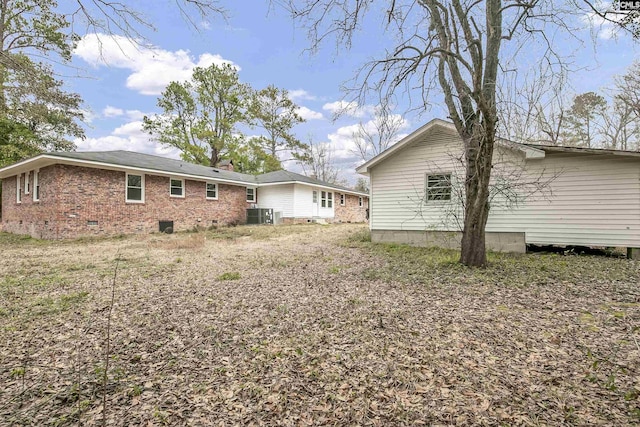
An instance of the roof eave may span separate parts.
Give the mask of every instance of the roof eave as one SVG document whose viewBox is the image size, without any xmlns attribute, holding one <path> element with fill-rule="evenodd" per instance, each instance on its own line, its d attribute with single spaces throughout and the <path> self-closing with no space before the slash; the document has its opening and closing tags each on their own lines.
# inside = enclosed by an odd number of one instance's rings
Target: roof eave
<svg viewBox="0 0 640 427">
<path fill-rule="evenodd" d="M 368 175 L 371 168 L 386 158 L 394 154 L 413 142 L 431 131 L 435 128 L 439 128 L 449 130 L 455 130 L 454 125 L 441 119 L 436 118 L 430 121 L 389 148 L 371 159 L 355 169 L 358 174 Z"/>
<path fill-rule="evenodd" d="M 213 181 L 244 186 L 249 185 L 255 185 L 255 182 L 242 181 L 208 176 L 174 172 L 163 170 L 123 165 L 113 163 L 79 159 L 68 157 L 49 154 L 42 154 L 37 156 L 0 169 L 0 179 L 15 175 L 27 170 L 45 167 L 54 164 L 78 165 L 111 170 L 126 171 L 136 171 L 163 176 L 171 176 L 208 181 Z M 40 160 L 46 160 L 44 163 Z"/>
<path fill-rule="evenodd" d="M 257 188 L 264 187 L 280 185 L 295 184 L 305 185 L 313 187 L 328 189 L 334 191 L 339 192 L 356 195 L 360 196 L 369 197 L 369 193 L 362 192 L 355 190 L 346 189 L 335 187 L 329 185 L 318 183 L 311 183 L 302 181 L 290 180 L 291 181 L 286 181 L 266 183 L 259 183 Z"/>
</svg>

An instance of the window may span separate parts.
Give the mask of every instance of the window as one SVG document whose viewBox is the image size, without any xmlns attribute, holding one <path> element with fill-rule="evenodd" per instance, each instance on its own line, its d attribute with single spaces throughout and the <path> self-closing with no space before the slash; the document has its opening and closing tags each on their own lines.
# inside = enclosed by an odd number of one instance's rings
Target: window
<svg viewBox="0 0 640 427">
<path fill-rule="evenodd" d="M 184 180 L 178 179 L 170 179 L 170 196 L 173 197 L 184 197 Z"/>
<path fill-rule="evenodd" d="M 39 201 L 40 199 L 40 193 L 39 174 L 39 170 L 35 170 L 33 176 L 33 201 Z"/>
<path fill-rule="evenodd" d="M 30 172 L 26 172 L 25 174 L 24 189 L 24 194 L 26 195 L 30 193 L 30 181 L 29 183 L 30 177 Z"/>
<path fill-rule="evenodd" d="M 333 194 L 332 192 L 328 192 L 322 191 L 321 194 L 321 207 L 325 208 L 332 208 L 333 204 Z"/>
<path fill-rule="evenodd" d="M 16 176 L 16 201 L 17 203 L 21 203 L 22 199 L 22 194 L 21 179 L 22 175 L 20 174 Z"/>
<path fill-rule="evenodd" d="M 256 200 L 256 192 L 255 188 L 251 188 L 247 187 L 246 192 L 246 201 L 249 202 L 255 202 Z"/>
<path fill-rule="evenodd" d="M 345 194 L 342 194 L 341 192 L 340 197 L 340 204 L 341 206 L 345 206 Z"/>
<path fill-rule="evenodd" d="M 126 191 L 126 202 L 144 202 L 144 176 L 142 175 L 126 174 L 126 182 L 127 186 Z"/>
<path fill-rule="evenodd" d="M 426 197 L 427 201 L 443 201 L 451 199 L 451 174 L 439 174 L 435 175 L 426 175 Z"/>
<path fill-rule="evenodd" d="M 213 183 L 206 183 L 206 199 L 213 200 L 217 200 L 218 196 L 218 193 L 217 184 Z"/>
<path fill-rule="evenodd" d="M 314 190 L 313 193 L 312 202 L 314 203 L 318 203 L 318 192 Z"/>
<path fill-rule="evenodd" d="M 359 197 L 359 207 L 363 207 L 363 197 Z"/>
</svg>

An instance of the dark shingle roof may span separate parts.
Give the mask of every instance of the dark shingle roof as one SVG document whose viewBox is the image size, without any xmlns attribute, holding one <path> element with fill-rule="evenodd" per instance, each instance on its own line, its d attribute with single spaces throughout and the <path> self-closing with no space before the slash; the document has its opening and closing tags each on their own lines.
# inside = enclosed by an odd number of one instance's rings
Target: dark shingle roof
<svg viewBox="0 0 640 427">
<path fill-rule="evenodd" d="M 124 168 L 142 169 L 171 174 L 186 175 L 240 183 L 249 185 L 286 183 L 295 182 L 326 187 L 358 194 L 367 195 L 365 193 L 342 186 L 332 184 L 296 173 L 283 170 L 262 174 L 257 176 L 194 164 L 180 160 L 153 155 L 121 150 L 115 151 L 77 152 L 57 152 L 45 153 L 46 156 L 83 161 L 95 162 L 107 165 L 118 166 Z M 42 156 L 36 156 L 35 159 Z"/>
<path fill-rule="evenodd" d="M 194 164 L 180 160 L 173 159 L 152 155 L 127 151 L 119 150 L 117 151 L 91 152 L 64 152 L 46 153 L 51 156 L 104 163 L 120 166 L 153 170 L 171 173 L 192 175 L 201 177 L 241 182 L 249 184 L 256 184 L 255 176 Z"/>
<path fill-rule="evenodd" d="M 363 193 L 340 185 L 332 184 L 300 174 L 284 170 L 280 170 L 256 176 L 258 183 L 262 184 L 288 182 L 299 182 L 314 185 L 323 186 L 345 191 Z"/>
</svg>

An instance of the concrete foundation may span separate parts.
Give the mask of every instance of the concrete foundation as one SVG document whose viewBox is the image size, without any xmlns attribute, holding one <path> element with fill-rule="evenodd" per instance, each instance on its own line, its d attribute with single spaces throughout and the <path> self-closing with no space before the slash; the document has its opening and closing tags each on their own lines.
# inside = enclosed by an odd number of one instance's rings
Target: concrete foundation
<svg viewBox="0 0 640 427">
<path fill-rule="evenodd" d="M 460 249 L 460 244 L 462 236 L 462 232 L 430 231 L 394 230 L 371 230 L 371 241 L 377 243 L 396 243 L 424 247 L 440 247 L 450 249 Z M 486 248 L 492 251 L 499 252 L 526 253 L 525 233 L 511 232 L 487 232 L 485 239 Z"/>
</svg>

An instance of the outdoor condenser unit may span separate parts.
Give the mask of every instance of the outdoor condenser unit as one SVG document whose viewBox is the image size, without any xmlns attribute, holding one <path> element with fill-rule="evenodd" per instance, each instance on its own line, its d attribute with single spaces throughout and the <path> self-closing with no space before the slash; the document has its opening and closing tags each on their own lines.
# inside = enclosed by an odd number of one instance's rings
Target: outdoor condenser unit
<svg viewBox="0 0 640 427">
<path fill-rule="evenodd" d="M 251 208 L 247 210 L 247 224 L 273 224 L 274 217 L 273 216 L 273 209 L 263 208 Z"/>
</svg>

